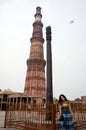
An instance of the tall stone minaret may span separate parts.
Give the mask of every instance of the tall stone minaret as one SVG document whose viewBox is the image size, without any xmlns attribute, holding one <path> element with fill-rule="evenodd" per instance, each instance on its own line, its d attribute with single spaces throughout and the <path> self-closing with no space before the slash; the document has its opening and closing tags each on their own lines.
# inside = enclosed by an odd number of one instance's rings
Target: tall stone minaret
<svg viewBox="0 0 86 130">
<path fill-rule="evenodd" d="M 33 31 L 32 36 L 30 40 L 31 42 L 30 55 L 28 60 L 27 58 L 27 69 L 26 78 L 25 82 L 24 95 L 31 96 L 44 96 L 46 95 L 45 84 L 45 65 L 46 63 L 44 59 L 43 45 L 44 41 L 43 37 L 42 30 L 43 25 L 41 21 L 42 16 L 41 12 L 41 8 L 39 7 L 37 7 L 36 10 L 35 18 L 35 22 L 33 24 Z"/>
</svg>

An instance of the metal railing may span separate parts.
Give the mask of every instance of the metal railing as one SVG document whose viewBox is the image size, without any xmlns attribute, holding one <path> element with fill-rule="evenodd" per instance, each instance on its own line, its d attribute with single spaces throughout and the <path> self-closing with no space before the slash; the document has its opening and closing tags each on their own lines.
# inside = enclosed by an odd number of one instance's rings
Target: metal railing
<svg viewBox="0 0 86 130">
<path fill-rule="evenodd" d="M 58 111 L 59 112 L 58 108 L 58 104 L 51 104 L 47 106 L 48 105 L 41 104 L 39 105 L 30 105 L 29 110 L 28 107 L 25 105 L 20 108 L 24 108 L 20 110 L 17 109 L 18 107 L 19 106 L 15 106 L 9 107 L 7 111 L 6 112 L 6 119 L 5 126 L 8 127 L 14 127 L 19 129 L 20 130 L 29 130 L 27 129 L 32 130 L 57 130 L 55 129 L 59 130 Z M 71 105 L 73 113 L 73 120 L 75 129 L 77 130 L 77 128 L 81 126 L 85 126 L 86 129 L 86 103 L 71 103 Z M 14 109 L 15 107 L 16 109 Z"/>
</svg>

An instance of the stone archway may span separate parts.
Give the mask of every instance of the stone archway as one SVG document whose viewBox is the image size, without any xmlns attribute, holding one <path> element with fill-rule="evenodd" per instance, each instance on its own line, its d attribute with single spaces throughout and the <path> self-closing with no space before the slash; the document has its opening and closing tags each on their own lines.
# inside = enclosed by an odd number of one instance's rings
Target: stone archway
<svg viewBox="0 0 86 130">
<path fill-rule="evenodd" d="M 6 103 L 2 103 L 2 111 L 5 111 L 6 109 Z"/>
</svg>

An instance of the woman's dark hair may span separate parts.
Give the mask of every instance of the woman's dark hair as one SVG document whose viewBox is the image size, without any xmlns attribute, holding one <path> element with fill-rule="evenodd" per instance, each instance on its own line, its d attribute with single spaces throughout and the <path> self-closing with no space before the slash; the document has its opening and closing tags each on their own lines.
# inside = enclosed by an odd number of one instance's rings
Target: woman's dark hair
<svg viewBox="0 0 86 130">
<path fill-rule="evenodd" d="M 63 96 L 66 102 L 67 101 L 68 101 L 65 95 L 61 94 L 59 97 L 58 103 L 62 103 L 61 95 L 62 96 Z"/>
</svg>

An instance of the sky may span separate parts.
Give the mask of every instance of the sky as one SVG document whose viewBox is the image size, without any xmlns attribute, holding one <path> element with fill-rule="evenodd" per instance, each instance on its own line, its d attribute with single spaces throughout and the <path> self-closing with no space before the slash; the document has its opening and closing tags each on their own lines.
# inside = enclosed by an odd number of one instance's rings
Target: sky
<svg viewBox="0 0 86 130">
<path fill-rule="evenodd" d="M 77 98 L 81 98 L 81 96 L 86 96 L 86 0 L 0 0 L 0 89 L 4 90 L 5 89 L 10 89 L 13 91 L 19 92 L 23 92 L 24 90 L 27 66 L 26 65 L 26 61 L 29 57 L 31 42 L 30 44 L 30 39 L 32 36 L 33 27 L 32 25 L 35 19 L 34 20 L 34 15 L 36 12 L 36 7 L 40 6 L 42 8 L 41 12 L 43 17 L 42 16 L 43 30 L 43 36 L 45 40 L 44 45 L 44 57 L 46 60 L 46 28 L 47 26 L 51 26 L 52 32 L 52 42 L 51 40 L 52 48 L 52 62 L 53 84 L 53 96 L 57 98 L 58 98 L 60 94 L 64 94 L 69 100 L 73 100 Z M 73 20 L 73 23 L 69 22 Z"/>
</svg>

